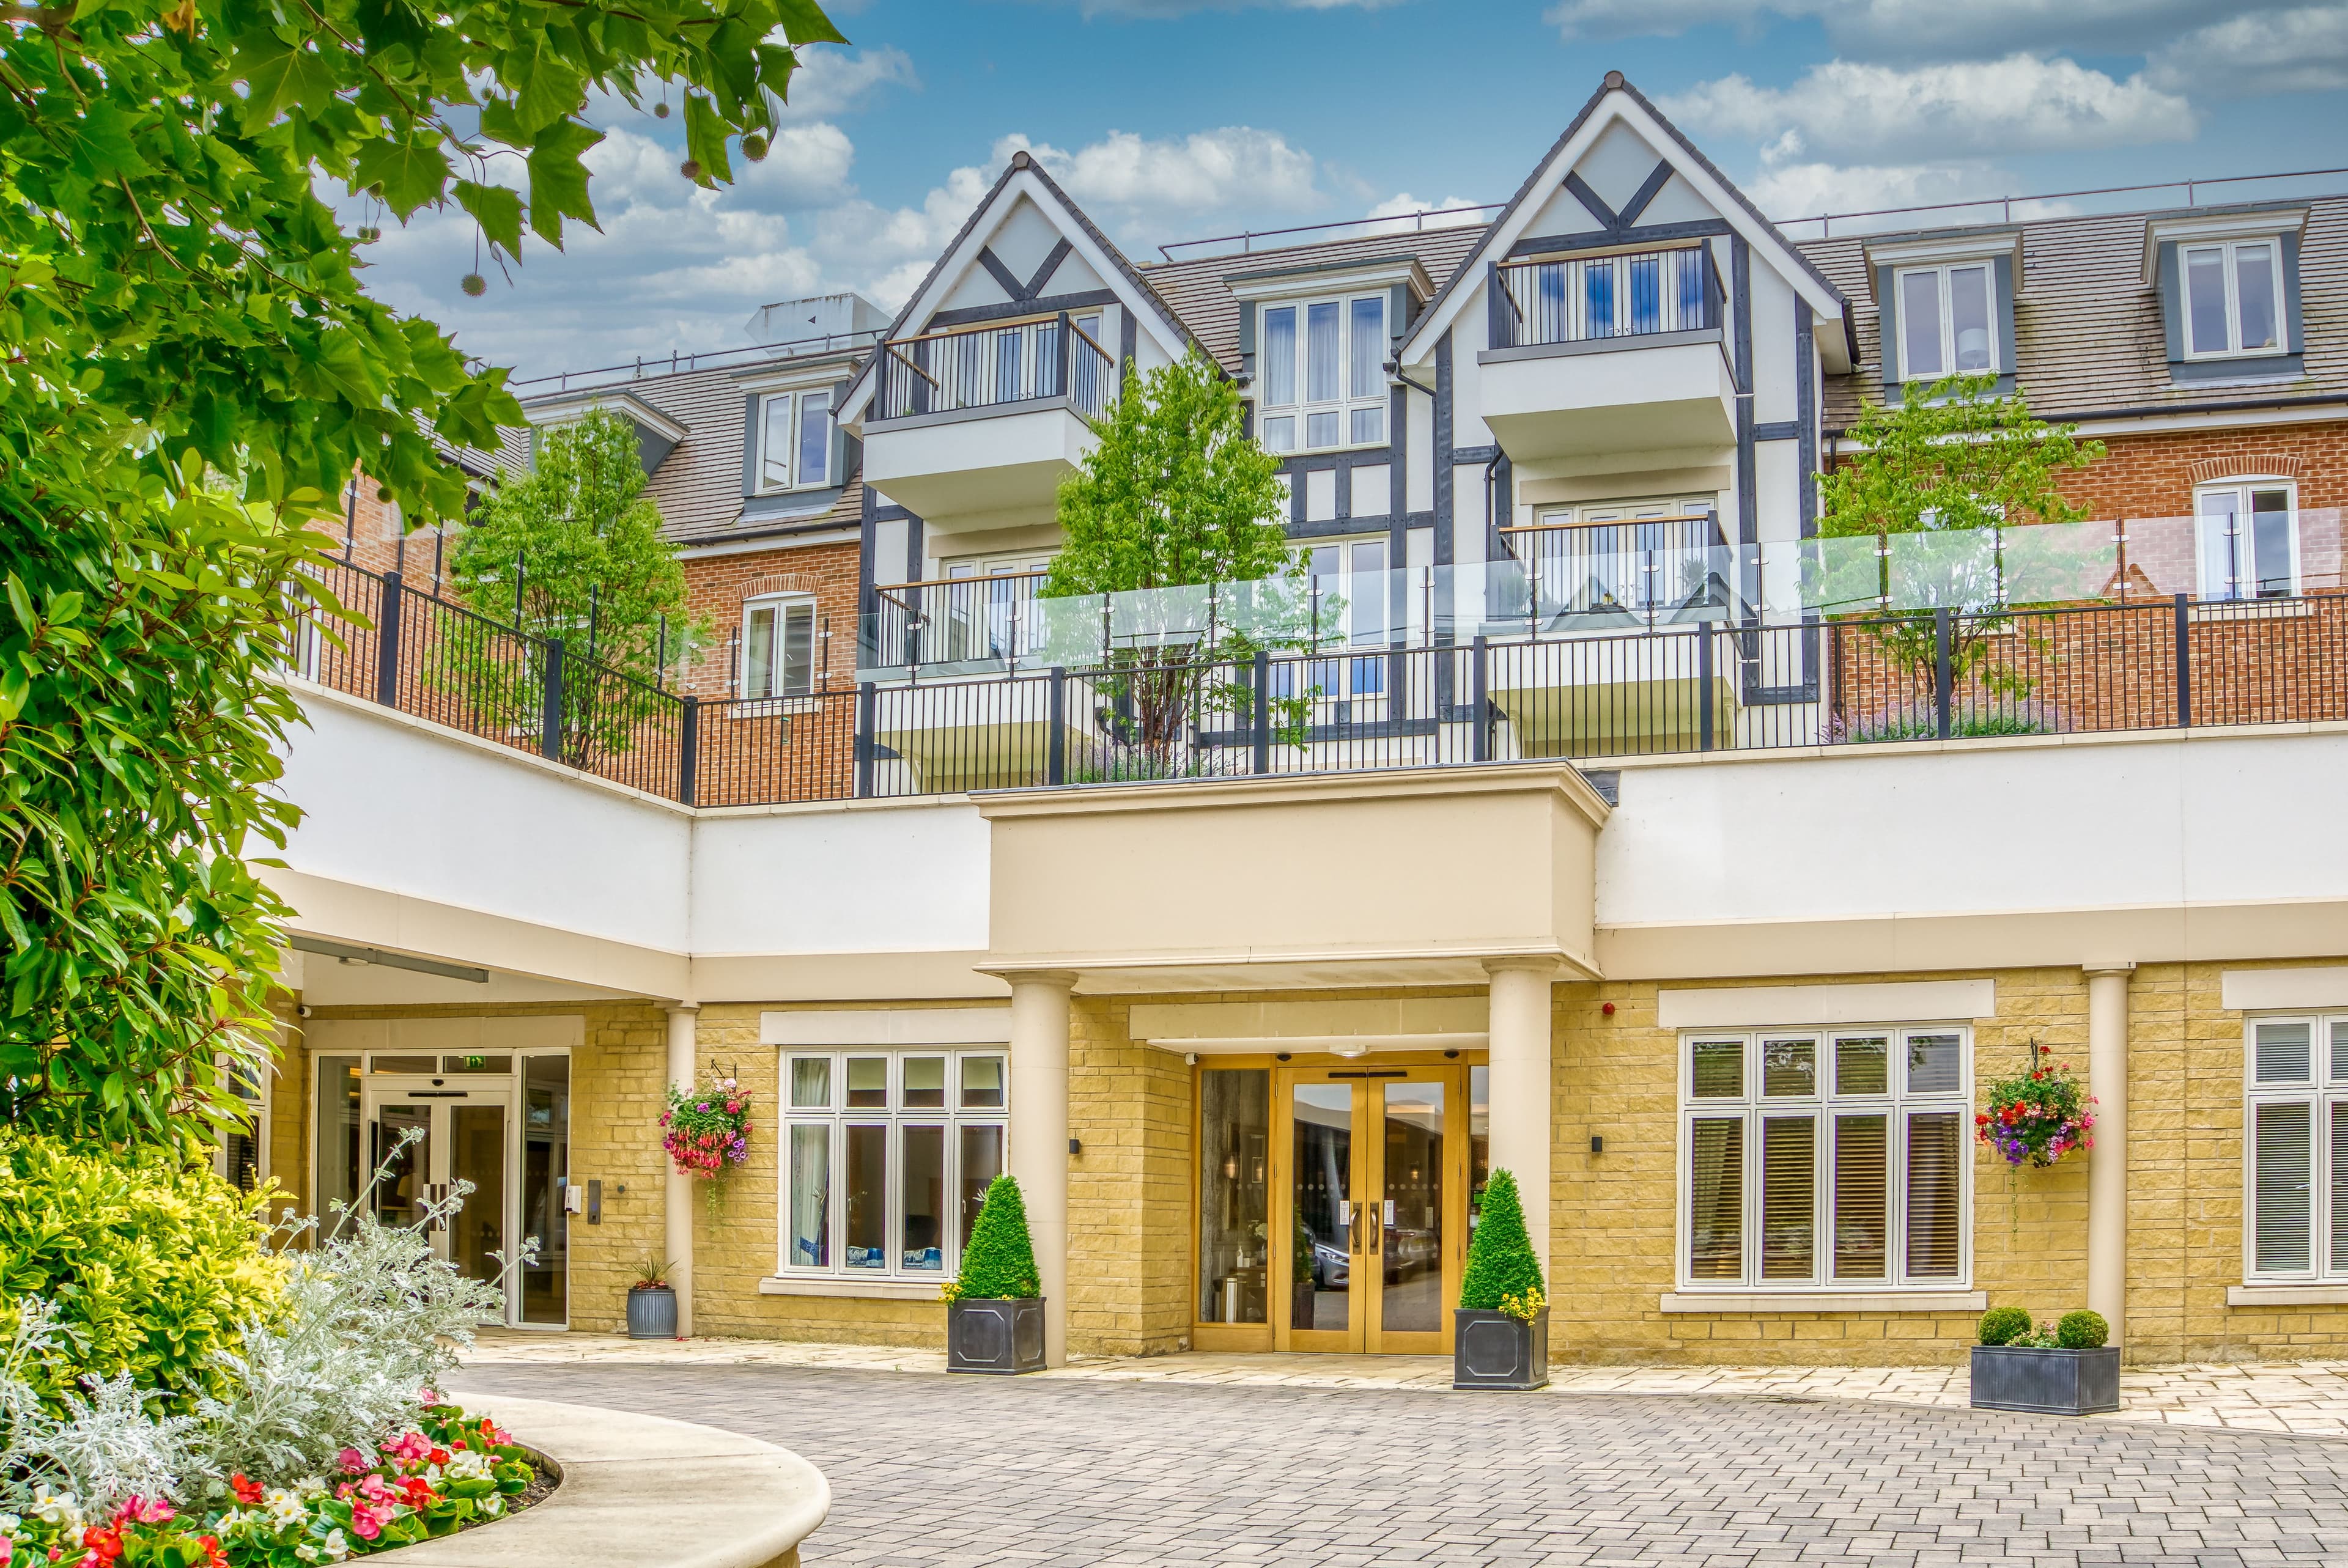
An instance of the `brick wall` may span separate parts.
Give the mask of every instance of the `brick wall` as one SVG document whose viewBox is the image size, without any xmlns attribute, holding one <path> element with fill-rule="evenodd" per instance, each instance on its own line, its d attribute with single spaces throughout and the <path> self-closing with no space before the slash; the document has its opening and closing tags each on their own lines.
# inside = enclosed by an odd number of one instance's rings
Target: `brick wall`
<svg viewBox="0 0 2348 1568">
<path fill-rule="evenodd" d="M 1188 1348 L 1189 1328 L 1191 1070 L 1179 1056 L 1130 1040 L 1128 1024 L 1133 999 L 1081 997 L 1075 999 L 1071 1028 L 1070 1127 L 1083 1152 L 1070 1162 L 1069 1345 L 1080 1354 L 1148 1355 Z"/>
<path fill-rule="evenodd" d="M 2060 483 L 2065 497 L 2098 518 L 2185 517 L 2192 514 L 2195 485 L 2237 475 L 2285 475 L 2297 477 L 2302 508 L 2348 507 L 2348 422 L 2230 430 L 2102 437 L 2107 455 L 2086 469 L 2065 474 Z"/>
</svg>

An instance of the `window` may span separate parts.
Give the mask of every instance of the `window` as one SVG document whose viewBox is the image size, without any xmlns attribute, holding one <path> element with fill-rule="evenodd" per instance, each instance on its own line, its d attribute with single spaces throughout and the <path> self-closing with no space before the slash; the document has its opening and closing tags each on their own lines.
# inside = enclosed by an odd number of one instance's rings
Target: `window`
<svg viewBox="0 0 2348 1568">
<path fill-rule="evenodd" d="M 2183 282 L 2185 347 L 2188 359 L 2282 353 L 2281 302 L 2283 298 L 2281 242 L 2273 238 L 2181 247 L 2179 259 Z"/>
<path fill-rule="evenodd" d="M 907 1050 L 789 1054 L 784 1066 L 787 1092 L 781 1271 L 787 1274 L 936 1282 L 953 1274 L 988 1184 L 1005 1168 L 1006 1059 L 1001 1051 Z"/>
<path fill-rule="evenodd" d="M 2197 551 L 2200 598 L 2214 600 L 2289 598 L 2296 593 L 2299 578 L 2294 487 L 2286 482 L 2234 482 L 2199 488 L 2196 493 Z"/>
<path fill-rule="evenodd" d="M 1997 374 L 2000 370 L 1993 300 L 1993 267 L 1986 261 L 1899 270 L 1895 282 L 1901 381 L 1930 381 L 1955 374 Z"/>
<path fill-rule="evenodd" d="M 252 1194 L 268 1173 L 265 1143 L 269 1118 L 268 1067 L 224 1061 L 221 1066 L 241 1107 L 240 1118 L 221 1132 L 214 1154 L 214 1171 L 242 1193 Z"/>
<path fill-rule="evenodd" d="M 1690 1286 L 1863 1289 L 1958 1286 L 1967 1277 L 1971 1115 L 1968 1030 L 1952 1026 L 1713 1032 L 1683 1036 L 1682 1282 Z"/>
<path fill-rule="evenodd" d="M 1339 299 L 1262 306 L 1259 420 L 1261 442 L 1271 451 L 1289 452 L 1385 443 L 1387 395 L 1384 365 L 1388 350 L 1385 294 L 1375 293 Z"/>
<path fill-rule="evenodd" d="M 751 600 L 745 604 L 741 696 L 753 700 L 812 694 L 817 636 L 815 601 L 802 596 Z"/>
<path fill-rule="evenodd" d="M 2248 1107 L 2245 1152 L 2250 1201 L 2246 1239 L 2247 1276 L 2260 1280 L 2293 1279 L 2348 1282 L 2348 1015 L 2254 1019 L 2247 1026 Z"/>
<path fill-rule="evenodd" d="M 832 394 L 829 387 L 768 395 L 762 400 L 758 433 L 757 489 L 761 493 L 824 487 L 831 483 Z"/>
<path fill-rule="evenodd" d="M 1316 543 L 1302 551 L 1308 574 L 1310 633 L 1315 651 L 1349 647 L 1383 650 L 1389 644 L 1390 595 L 1386 536 Z M 1374 655 L 1275 661 L 1271 670 L 1271 695 L 1282 700 L 1313 690 L 1323 701 L 1346 701 L 1383 696 L 1386 691 L 1387 661 L 1382 652 Z"/>
</svg>

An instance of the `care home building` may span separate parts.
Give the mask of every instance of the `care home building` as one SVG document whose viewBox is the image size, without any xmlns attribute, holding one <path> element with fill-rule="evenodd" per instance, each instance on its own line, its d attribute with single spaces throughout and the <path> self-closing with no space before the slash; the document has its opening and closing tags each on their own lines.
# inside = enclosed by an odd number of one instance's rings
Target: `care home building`
<svg viewBox="0 0 2348 1568">
<path fill-rule="evenodd" d="M 1440 1350 L 1486 1173 L 1514 1171 L 1552 1288 L 1552 1354 L 1565 1361 L 1941 1362 L 1988 1304 L 2101 1310 L 2135 1361 L 2339 1356 L 2348 1346 L 2348 623 L 2339 510 L 2348 494 L 2348 200 L 2321 195 L 2088 215 L 2028 208 L 1943 226 L 1773 225 L 1632 86 L 1611 75 L 1503 205 L 1470 222 L 1242 242 L 1138 264 L 1021 155 L 891 320 L 850 296 L 774 307 L 755 350 L 547 384 L 532 418 L 628 417 L 718 650 L 647 689 L 440 600 L 445 546 L 354 502 L 337 592 L 376 621 L 306 643 L 285 787 L 311 812 L 272 878 L 294 906 L 285 1051 L 261 1105 L 255 1167 L 314 1203 L 348 1195 L 402 1129 L 425 1129 L 378 1204 L 462 1179 L 479 1191 L 446 1245 L 469 1268 L 527 1237 L 541 1254 L 510 1290 L 516 1326 L 609 1331 L 637 1266 L 668 1261 L 695 1333 L 939 1345 L 940 1296 L 988 1179 L 1015 1173 L 1035 1226 L 1053 1354 Z M 1198 351 L 1230 375 L 1285 474 L 1296 582 L 1047 600 L 1056 485 L 1087 453 L 1122 378 Z M 1991 375 L 2106 448 L 2064 482 L 2089 521 L 1885 538 L 1820 538 L 1820 487 L 1864 406 L 1958 371 Z M 1982 1088 L 2045 1055 L 2085 1073 L 2101 1118 L 2092 1153 L 2014 1173 L 1972 1137 Z M 749 1091 L 757 1129 L 714 1207 L 665 1169 L 656 1121 L 667 1085 L 721 1074 Z M 1156 716 L 1128 670 L 1235 629 L 1260 645 Z M 490 710 L 437 656 L 460 638 L 493 643 L 543 718 Z"/>
</svg>

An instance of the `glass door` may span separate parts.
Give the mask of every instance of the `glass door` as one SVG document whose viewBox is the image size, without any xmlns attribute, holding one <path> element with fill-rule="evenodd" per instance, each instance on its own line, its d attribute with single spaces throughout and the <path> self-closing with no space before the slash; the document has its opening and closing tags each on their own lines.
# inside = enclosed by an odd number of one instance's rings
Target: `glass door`
<svg viewBox="0 0 2348 1568">
<path fill-rule="evenodd" d="M 455 1182 L 469 1182 L 473 1189 L 455 1216 L 430 1228 L 431 1250 L 472 1279 L 494 1281 L 503 1266 L 498 1256 L 514 1233 L 516 1183 L 511 1170 L 513 1097 L 510 1085 L 451 1088 L 394 1081 L 368 1081 L 365 1121 L 370 1171 L 389 1166 L 370 1199 L 375 1216 L 386 1225 L 412 1225 L 422 1218 L 425 1205 L 447 1195 Z M 508 1275 L 505 1321 L 514 1321 L 513 1297 L 523 1278 L 518 1268 Z"/>
<path fill-rule="evenodd" d="M 1450 1311 L 1464 1255 L 1470 1145 L 1467 1066 L 1283 1068 L 1274 1100 L 1273 1148 L 1285 1156 L 1275 1191 L 1274 1234 L 1288 1235 L 1288 1246 L 1272 1250 L 1287 1278 L 1276 1290 L 1275 1346 L 1285 1349 L 1367 1353 L 1443 1353 L 1450 1343 Z"/>
</svg>

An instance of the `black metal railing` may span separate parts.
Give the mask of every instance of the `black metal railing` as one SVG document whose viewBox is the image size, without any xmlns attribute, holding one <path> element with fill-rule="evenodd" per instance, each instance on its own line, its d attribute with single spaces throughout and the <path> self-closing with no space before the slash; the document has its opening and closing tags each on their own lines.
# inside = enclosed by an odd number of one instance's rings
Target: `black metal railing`
<svg viewBox="0 0 2348 1568">
<path fill-rule="evenodd" d="M 1720 328 L 1724 319 L 1724 289 L 1708 247 L 1700 245 L 1604 255 L 1493 263 L 1489 282 L 1491 343 L 1496 348 L 1528 347 Z"/>
<path fill-rule="evenodd" d="M 859 655 L 867 667 L 1009 664 L 1026 659 L 1043 643 L 1043 622 L 1035 608 L 1045 572 L 1023 572 L 978 577 L 932 579 L 875 589 L 876 608 Z"/>
<path fill-rule="evenodd" d="M 1063 311 L 1054 317 L 1001 325 L 946 330 L 880 344 L 876 417 L 881 420 L 983 408 L 1065 396 L 1074 410 L 1089 420 L 1103 417 L 1117 394 L 1116 360 L 1080 323 Z"/>
<path fill-rule="evenodd" d="M 1591 763 L 1625 755 L 2348 720 L 2348 593 L 2228 603 L 2174 599 L 1971 612 L 1952 608 L 1756 626 L 1741 612 L 1611 634 L 1480 636 L 1451 646 L 1373 646 L 1200 660 L 1187 644 L 1134 648 L 1100 665 L 824 689 L 801 696 L 708 701 L 635 679 L 538 636 L 354 566 L 334 565 L 294 603 L 293 671 L 305 679 L 685 804 L 721 806 L 1117 782 L 1446 766 L 1541 757 Z"/>
</svg>

